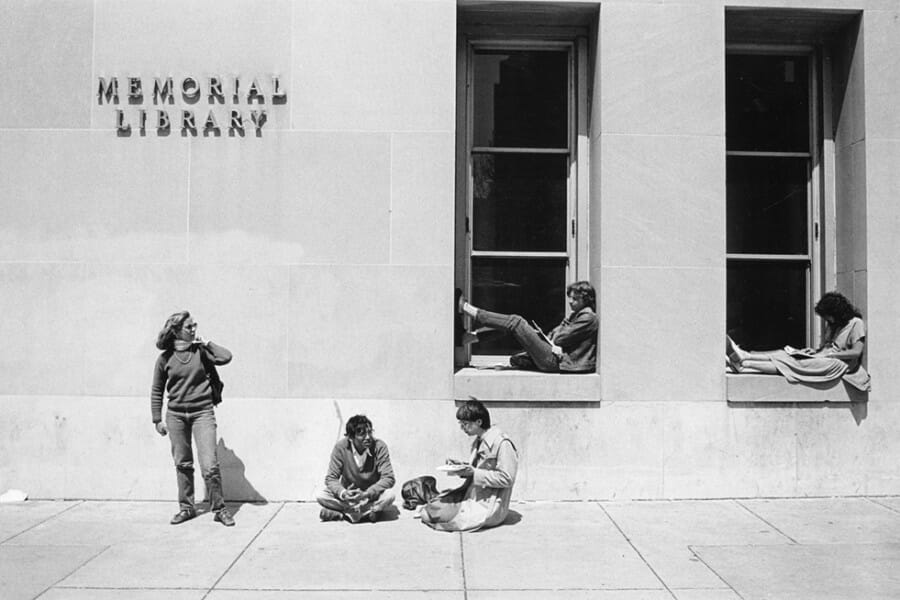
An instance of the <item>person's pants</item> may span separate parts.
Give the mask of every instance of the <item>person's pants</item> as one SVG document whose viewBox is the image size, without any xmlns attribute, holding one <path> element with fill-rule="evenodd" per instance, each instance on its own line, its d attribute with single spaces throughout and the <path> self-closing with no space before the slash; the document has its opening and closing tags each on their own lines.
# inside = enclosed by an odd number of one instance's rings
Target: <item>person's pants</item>
<svg viewBox="0 0 900 600">
<path fill-rule="evenodd" d="M 316 490 L 316 501 L 323 507 L 340 512 L 348 516 L 352 520 L 356 521 L 369 514 L 382 512 L 386 508 L 394 503 L 395 499 L 395 494 L 392 488 L 385 491 L 374 501 L 360 507 L 351 504 L 340 499 L 336 496 L 325 486 Z"/>
<path fill-rule="evenodd" d="M 511 365 L 518 368 L 536 368 L 541 371 L 548 372 L 559 372 L 558 358 L 553 353 L 550 346 L 524 318 L 518 315 L 507 315 L 479 309 L 474 319 L 475 323 L 491 329 L 503 331 L 513 336 L 525 351 L 526 356 L 514 355 L 510 360 Z M 484 337 L 479 331 L 479 339 Z"/>
<path fill-rule="evenodd" d="M 168 430 L 177 476 L 179 509 L 194 509 L 194 471 L 191 441 L 192 433 L 196 446 L 201 472 L 205 482 L 211 511 L 217 512 L 225 507 L 223 495 L 220 470 L 216 452 L 217 440 L 217 428 L 214 410 L 210 409 L 193 412 L 166 411 L 166 426 Z"/>
</svg>

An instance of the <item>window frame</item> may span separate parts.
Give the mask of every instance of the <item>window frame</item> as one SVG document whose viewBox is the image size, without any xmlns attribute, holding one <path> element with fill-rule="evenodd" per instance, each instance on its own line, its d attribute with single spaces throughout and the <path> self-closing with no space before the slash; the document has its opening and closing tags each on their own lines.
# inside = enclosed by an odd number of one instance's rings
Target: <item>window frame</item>
<svg viewBox="0 0 900 600">
<path fill-rule="evenodd" d="M 730 264 L 738 261 L 759 264 L 782 262 L 806 265 L 806 297 L 805 301 L 806 341 L 807 346 L 817 346 L 822 334 L 822 326 L 813 309 L 815 302 L 825 289 L 833 288 L 836 259 L 834 218 L 834 190 L 834 147 L 833 136 L 827 134 L 831 129 L 831 108 L 829 67 L 830 62 L 824 49 L 817 45 L 801 44 L 735 43 L 726 45 L 726 55 L 750 55 L 805 56 L 808 62 L 809 133 L 808 152 L 749 151 L 728 150 L 726 141 L 726 160 L 733 156 L 803 158 L 807 160 L 807 254 L 766 254 L 726 252 L 726 274 Z"/>
<path fill-rule="evenodd" d="M 457 123 L 457 189 L 455 197 L 456 227 L 455 279 L 467 297 L 471 297 L 472 284 L 473 258 L 566 258 L 565 283 L 581 279 L 589 279 L 589 200 L 588 67 L 588 51 L 586 35 L 570 30 L 538 35 L 527 33 L 528 28 L 516 28 L 517 31 L 461 32 L 459 37 L 457 89 L 458 114 Z M 568 54 L 568 126 L 567 149 L 486 147 L 474 145 L 474 55 L 477 50 L 566 50 Z M 566 251 L 487 251 L 474 249 L 474 158 L 478 154 L 565 154 L 568 158 L 566 181 Z M 471 365 L 472 356 L 470 347 L 457 347 L 454 352 L 457 365 Z M 496 359 L 497 355 L 480 355 L 486 360 Z M 565 298 L 560 297 L 560 305 L 565 311 Z"/>
</svg>

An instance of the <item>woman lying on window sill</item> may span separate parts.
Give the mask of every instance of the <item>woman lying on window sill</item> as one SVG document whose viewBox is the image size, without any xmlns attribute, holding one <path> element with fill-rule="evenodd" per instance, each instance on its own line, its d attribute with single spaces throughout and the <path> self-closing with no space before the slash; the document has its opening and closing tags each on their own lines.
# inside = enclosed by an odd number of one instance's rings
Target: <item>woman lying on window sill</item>
<svg viewBox="0 0 900 600">
<path fill-rule="evenodd" d="M 791 383 L 827 383 L 842 378 L 861 391 L 870 391 L 870 376 L 860 362 L 865 348 L 866 329 L 861 313 L 841 293 L 829 292 L 824 294 L 815 307 L 815 312 L 827 322 L 823 343 L 818 349 L 797 349 L 786 345 L 784 349 L 762 352 L 746 351 L 738 346 L 730 337 L 726 336 L 726 356 L 730 369 L 736 373 L 780 374 Z"/>
</svg>

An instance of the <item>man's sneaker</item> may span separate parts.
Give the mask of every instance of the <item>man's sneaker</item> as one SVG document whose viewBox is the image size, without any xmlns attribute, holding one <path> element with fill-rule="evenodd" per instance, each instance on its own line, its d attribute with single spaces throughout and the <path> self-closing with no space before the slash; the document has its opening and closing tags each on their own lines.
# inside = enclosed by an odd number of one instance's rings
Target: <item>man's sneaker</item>
<svg viewBox="0 0 900 600">
<path fill-rule="evenodd" d="M 227 509 L 222 509 L 214 514 L 214 520 L 221 523 L 226 527 L 230 527 L 235 525 L 235 521 Z"/>
<path fill-rule="evenodd" d="M 192 519 L 196 517 L 196 512 L 192 509 L 183 509 L 174 515 L 170 521 L 171 524 L 176 525 Z"/>
<path fill-rule="evenodd" d="M 326 508 L 322 508 L 320 512 L 320 521 L 338 521 L 342 520 L 344 516 L 341 512 Z"/>
</svg>

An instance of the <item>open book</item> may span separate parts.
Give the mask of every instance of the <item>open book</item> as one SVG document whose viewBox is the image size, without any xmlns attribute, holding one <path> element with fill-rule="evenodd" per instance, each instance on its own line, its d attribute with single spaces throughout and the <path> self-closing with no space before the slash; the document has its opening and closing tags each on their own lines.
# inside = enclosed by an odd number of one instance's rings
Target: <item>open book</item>
<svg viewBox="0 0 900 600">
<path fill-rule="evenodd" d="M 807 358 L 815 356 L 815 352 L 813 349 L 809 348 L 798 349 L 789 345 L 784 346 L 784 351 L 788 354 L 795 357 L 802 358 Z"/>
<path fill-rule="evenodd" d="M 541 328 L 536 322 L 537 321 L 532 320 L 531 322 L 533 327 L 541 337 L 545 341 L 552 346 L 554 344 Z"/>
</svg>

